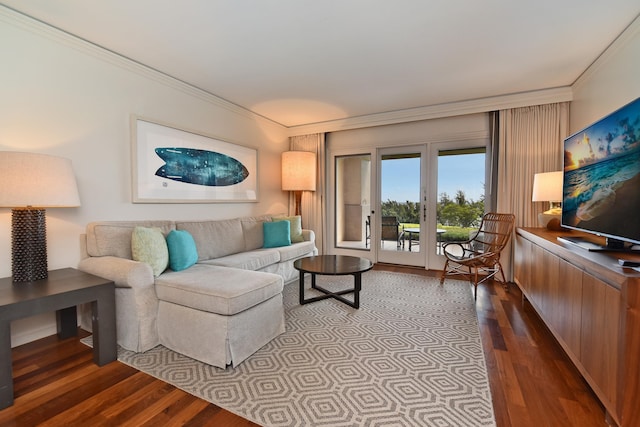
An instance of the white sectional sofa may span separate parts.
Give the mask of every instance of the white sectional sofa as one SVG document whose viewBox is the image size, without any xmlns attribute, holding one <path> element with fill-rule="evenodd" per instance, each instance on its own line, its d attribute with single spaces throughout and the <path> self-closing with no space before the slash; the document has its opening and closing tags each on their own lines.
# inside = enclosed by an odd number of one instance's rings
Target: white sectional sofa
<svg viewBox="0 0 640 427">
<path fill-rule="evenodd" d="M 264 248 L 266 236 L 270 246 L 275 246 L 270 236 L 265 235 L 264 227 L 282 230 L 281 224 L 270 224 L 281 219 L 268 216 L 219 220 L 187 221 L 106 221 L 89 223 L 82 239 L 85 254 L 79 265 L 80 270 L 113 280 L 116 286 L 116 316 L 118 344 L 127 350 L 143 352 L 161 344 L 173 350 L 212 365 L 224 368 L 230 364 L 236 366 L 256 351 L 285 330 L 282 291 L 284 284 L 298 277 L 292 263 L 298 258 L 317 254 L 314 232 L 310 230 L 300 230 L 292 235 L 294 243 Z M 136 261 L 132 247 L 132 234 L 140 232 L 135 227 L 161 232 L 164 238 L 175 229 L 192 235 L 197 253 L 197 261 L 186 269 L 157 271 L 154 263 Z"/>
</svg>

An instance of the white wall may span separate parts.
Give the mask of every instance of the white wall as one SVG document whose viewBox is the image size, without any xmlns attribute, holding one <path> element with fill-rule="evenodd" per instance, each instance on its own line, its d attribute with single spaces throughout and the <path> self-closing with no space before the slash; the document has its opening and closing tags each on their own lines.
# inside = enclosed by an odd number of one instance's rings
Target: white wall
<svg viewBox="0 0 640 427">
<path fill-rule="evenodd" d="M 575 133 L 637 98 L 640 97 L 640 17 L 638 17 L 627 29 L 610 47 L 580 78 L 573 86 L 574 97 L 571 104 L 570 123 L 571 134 Z"/>
<path fill-rule="evenodd" d="M 328 150 L 333 151 L 350 148 L 369 148 L 374 147 L 378 148 L 405 145 L 420 144 L 434 142 L 452 142 L 468 140 L 487 139 L 489 135 L 489 122 L 486 114 L 479 113 L 460 116 L 441 118 L 381 126 L 334 132 L 327 136 Z"/>
<path fill-rule="evenodd" d="M 48 256 L 50 269 L 76 267 L 80 256 L 79 236 L 89 221 L 151 218 L 158 219 L 178 219 L 223 218 L 266 213 L 287 212 L 288 194 L 280 190 L 280 153 L 289 149 L 286 129 L 204 93 L 7 10 L 0 8 L 0 50 L 2 59 L 0 69 L 0 150 L 38 152 L 71 158 L 77 177 L 82 207 L 47 210 Z M 130 118 L 134 114 L 258 149 L 259 203 L 175 204 L 132 204 L 131 199 Z M 55 333 L 54 314 L 16 321 L 12 325 L 13 346 Z M 10 209 L 0 208 L 0 277 L 11 276 Z"/>
</svg>

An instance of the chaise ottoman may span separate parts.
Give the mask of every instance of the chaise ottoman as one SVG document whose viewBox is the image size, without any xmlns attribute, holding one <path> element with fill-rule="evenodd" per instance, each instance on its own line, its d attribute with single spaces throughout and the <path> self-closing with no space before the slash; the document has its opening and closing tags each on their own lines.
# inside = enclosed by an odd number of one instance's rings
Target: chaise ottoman
<svg viewBox="0 0 640 427">
<path fill-rule="evenodd" d="M 282 293 L 284 282 L 280 275 L 226 267 L 196 264 L 187 270 L 176 272 L 167 271 L 156 279 L 155 287 L 159 302 L 157 321 L 158 334 L 162 343 L 168 348 L 187 356 L 224 369 L 230 362 L 235 367 L 260 348 L 285 331 Z"/>
</svg>

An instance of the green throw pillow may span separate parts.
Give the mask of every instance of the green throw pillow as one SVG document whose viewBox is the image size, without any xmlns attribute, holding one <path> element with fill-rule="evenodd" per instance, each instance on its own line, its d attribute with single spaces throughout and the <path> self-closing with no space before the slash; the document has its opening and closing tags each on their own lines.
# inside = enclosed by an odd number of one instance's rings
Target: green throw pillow
<svg viewBox="0 0 640 427">
<path fill-rule="evenodd" d="M 169 254 L 166 241 L 164 236 L 159 228 L 135 227 L 132 234 L 131 245 L 133 260 L 145 263 L 151 266 L 154 276 L 157 277 L 167 268 L 169 260 Z"/>
<path fill-rule="evenodd" d="M 290 223 L 287 219 L 282 221 L 272 222 L 264 222 L 263 225 L 264 243 L 263 248 L 271 248 L 291 245 Z"/>
<path fill-rule="evenodd" d="M 301 220 L 301 216 L 297 215 L 298 216 L 273 217 L 273 221 L 279 221 L 286 220 L 290 221 L 290 233 L 291 243 L 296 243 L 303 242 L 304 240 L 302 233 Z"/>
<path fill-rule="evenodd" d="M 166 240 L 167 242 L 169 254 L 169 267 L 174 271 L 180 271 L 188 268 L 195 264 L 198 260 L 198 254 L 196 245 L 192 235 L 188 231 L 182 230 L 172 230 L 167 236 Z"/>
</svg>

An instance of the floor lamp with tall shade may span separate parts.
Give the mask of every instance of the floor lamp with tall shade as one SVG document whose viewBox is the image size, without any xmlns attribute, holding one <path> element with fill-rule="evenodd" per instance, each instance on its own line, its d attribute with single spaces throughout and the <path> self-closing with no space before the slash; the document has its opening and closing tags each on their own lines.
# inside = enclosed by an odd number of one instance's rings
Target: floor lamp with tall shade
<svg viewBox="0 0 640 427">
<path fill-rule="evenodd" d="M 295 194 L 295 215 L 301 215 L 301 200 L 303 191 L 316 191 L 316 154 L 312 152 L 300 151 L 290 151 L 282 153 L 282 191 L 293 191 Z"/>
<path fill-rule="evenodd" d="M 12 207 L 12 277 L 14 283 L 29 282 L 48 278 L 46 232 L 46 208 L 59 207 L 76 207 L 81 205 L 75 178 L 70 160 L 55 156 L 33 153 L 2 151 L 0 155 L 0 207 Z"/>
</svg>

